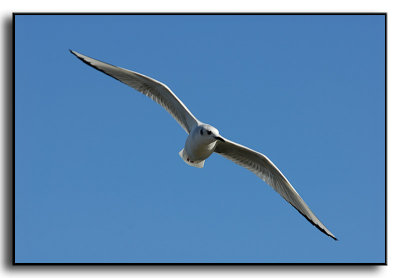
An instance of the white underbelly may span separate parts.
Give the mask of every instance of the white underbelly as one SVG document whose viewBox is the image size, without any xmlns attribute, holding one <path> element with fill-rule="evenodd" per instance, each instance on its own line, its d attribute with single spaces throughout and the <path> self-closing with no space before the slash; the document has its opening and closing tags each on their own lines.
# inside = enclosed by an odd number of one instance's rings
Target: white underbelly
<svg viewBox="0 0 400 278">
<path fill-rule="evenodd" d="M 204 160 L 210 156 L 213 152 L 215 148 L 215 142 L 210 144 L 205 145 L 201 145 L 193 146 L 187 145 L 185 146 L 185 150 L 191 160 L 196 161 Z"/>
</svg>

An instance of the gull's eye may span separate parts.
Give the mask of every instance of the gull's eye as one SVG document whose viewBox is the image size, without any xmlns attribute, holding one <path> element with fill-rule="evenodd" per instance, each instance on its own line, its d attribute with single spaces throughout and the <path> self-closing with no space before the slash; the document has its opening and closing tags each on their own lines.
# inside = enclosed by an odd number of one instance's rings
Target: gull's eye
<svg viewBox="0 0 400 278">
<path fill-rule="evenodd" d="M 200 132 L 201 135 L 203 135 L 203 129 L 201 129 Z"/>
<path fill-rule="evenodd" d="M 211 131 L 207 131 L 208 135 L 211 135 Z"/>
</svg>

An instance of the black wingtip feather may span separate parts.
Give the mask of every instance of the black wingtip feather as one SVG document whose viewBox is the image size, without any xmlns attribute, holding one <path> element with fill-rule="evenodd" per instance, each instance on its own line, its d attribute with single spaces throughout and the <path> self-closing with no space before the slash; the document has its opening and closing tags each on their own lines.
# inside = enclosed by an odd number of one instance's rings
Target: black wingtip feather
<svg viewBox="0 0 400 278">
<path fill-rule="evenodd" d="M 69 52 L 75 56 L 77 56 L 74 52 L 73 50 L 69 49 Z"/>
<path fill-rule="evenodd" d="M 87 61 L 81 57 L 76 54 L 75 52 L 70 49 L 69 50 L 70 52 L 79 59 L 86 64 L 92 67 L 95 67 L 92 65 Z"/>
<path fill-rule="evenodd" d="M 294 206 L 291 204 L 296 210 L 308 220 L 311 224 L 317 228 L 322 232 L 328 236 L 332 238 L 336 241 L 338 241 L 338 239 L 334 236 L 329 234 L 323 229 L 317 225 L 312 221 L 304 214 Z"/>
<path fill-rule="evenodd" d="M 71 53 L 75 56 L 80 60 L 86 64 L 105 74 L 122 83 L 125 84 L 124 82 L 113 76 L 109 74 L 103 70 L 101 68 L 97 67 L 89 62 L 83 58 L 79 56 L 70 49 L 69 49 Z M 108 65 L 113 67 L 117 67 L 116 66 L 103 62 L 102 62 L 98 60 L 100 62 Z M 93 59 L 92 57 L 91 59 Z"/>
</svg>

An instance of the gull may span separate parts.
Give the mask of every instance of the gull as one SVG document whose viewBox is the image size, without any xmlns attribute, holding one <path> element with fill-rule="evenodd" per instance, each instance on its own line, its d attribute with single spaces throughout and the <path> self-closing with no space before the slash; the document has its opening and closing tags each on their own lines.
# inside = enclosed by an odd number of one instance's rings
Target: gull
<svg viewBox="0 0 400 278">
<path fill-rule="evenodd" d="M 184 162 L 193 167 L 202 168 L 206 159 L 214 152 L 251 171 L 268 184 L 312 224 L 322 232 L 336 240 L 337 239 L 321 222 L 314 214 L 282 173 L 265 155 L 261 153 L 227 139 L 221 136 L 216 128 L 200 121 L 194 116 L 184 104 L 166 85 L 154 79 L 139 73 L 109 64 L 89 57 L 81 54 L 75 51 L 70 50 L 71 53 L 88 65 L 108 75 L 133 88 L 152 99 L 168 111 L 188 134 L 184 148 L 178 153 Z"/>
</svg>

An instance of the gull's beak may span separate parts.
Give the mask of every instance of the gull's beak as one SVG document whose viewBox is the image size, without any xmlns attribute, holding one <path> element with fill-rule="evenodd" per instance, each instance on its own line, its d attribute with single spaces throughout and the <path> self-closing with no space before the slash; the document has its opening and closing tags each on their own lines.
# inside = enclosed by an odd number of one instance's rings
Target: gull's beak
<svg viewBox="0 0 400 278">
<path fill-rule="evenodd" d="M 218 136 L 215 136 L 214 138 L 220 141 L 225 142 L 225 141 L 222 137 Z"/>
</svg>

